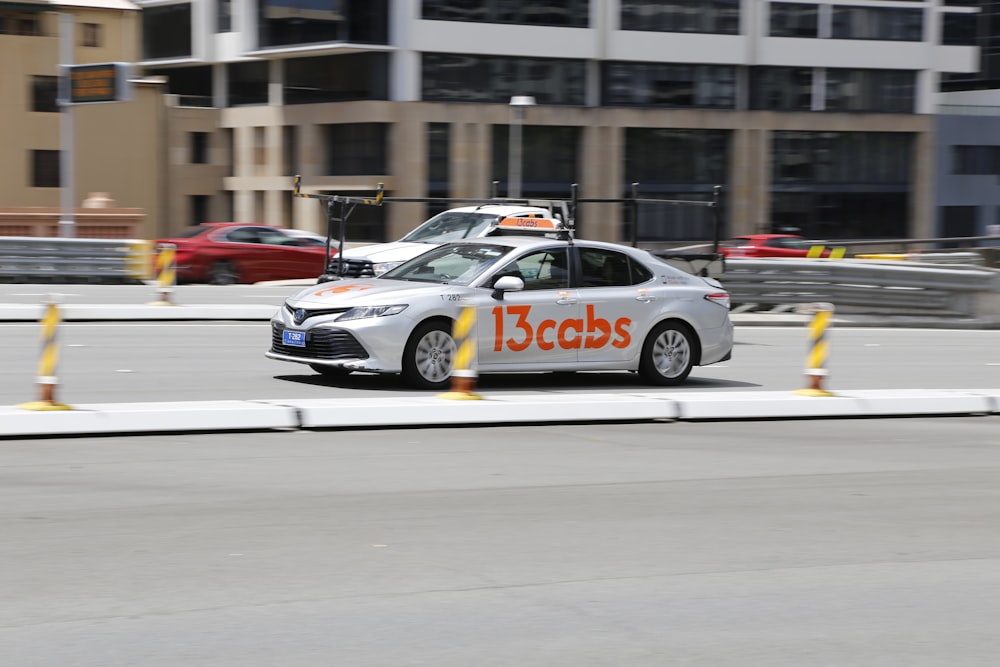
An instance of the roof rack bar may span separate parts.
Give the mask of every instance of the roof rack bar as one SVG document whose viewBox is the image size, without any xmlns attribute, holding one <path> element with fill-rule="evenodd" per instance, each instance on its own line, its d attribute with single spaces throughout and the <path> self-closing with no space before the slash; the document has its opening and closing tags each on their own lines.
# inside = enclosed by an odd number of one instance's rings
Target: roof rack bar
<svg viewBox="0 0 1000 667">
<path fill-rule="evenodd" d="M 325 267 L 325 272 L 329 274 L 332 262 L 330 257 L 331 243 L 335 223 L 339 222 L 339 240 L 337 258 L 337 277 L 342 279 L 344 272 L 344 264 L 343 257 L 346 232 L 346 223 L 351 214 L 358 204 L 381 206 L 384 199 L 384 183 L 378 183 L 375 197 L 371 198 L 343 195 L 311 194 L 301 192 L 301 176 L 297 174 L 294 178 L 293 196 L 298 197 L 325 201 L 327 205 L 327 229 Z M 339 204 L 339 215 L 337 211 Z"/>
</svg>

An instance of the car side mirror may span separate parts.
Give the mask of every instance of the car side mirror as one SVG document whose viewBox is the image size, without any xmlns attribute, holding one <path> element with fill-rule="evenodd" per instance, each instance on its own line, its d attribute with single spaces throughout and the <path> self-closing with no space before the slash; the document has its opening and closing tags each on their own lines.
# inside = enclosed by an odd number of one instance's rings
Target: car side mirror
<svg viewBox="0 0 1000 667">
<path fill-rule="evenodd" d="M 498 278 L 493 285 L 493 297 L 499 300 L 503 298 L 503 294 L 508 291 L 520 291 L 524 289 L 524 282 L 522 278 L 510 275 L 506 275 Z"/>
</svg>

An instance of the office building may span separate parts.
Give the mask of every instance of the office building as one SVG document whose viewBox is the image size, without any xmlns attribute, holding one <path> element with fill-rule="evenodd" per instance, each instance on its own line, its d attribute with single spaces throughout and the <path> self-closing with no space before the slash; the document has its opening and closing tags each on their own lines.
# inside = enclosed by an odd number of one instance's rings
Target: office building
<svg viewBox="0 0 1000 667">
<path fill-rule="evenodd" d="M 980 67 L 975 35 L 976 6 L 941 0 L 546 0 L 514 2 L 499 0 L 141 0 L 139 67 L 148 81 L 165 80 L 163 201 L 154 232 L 159 235 L 202 220 L 245 219 L 320 230 L 325 215 L 317 201 L 292 198 L 293 174 L 300 174 L 308 192 L 370 194 L 378 182 L 394 197 L 479 197 L 510 192 L 511 127 L 522 134 L 521 191 L 525 197 L 567 197 L 574 182 L 583 198 L 623 198 L 637 182 L 642 197 L 707 198 L 715 185 L 723 185 L 725 234 L 792 226 L 815 238 L 930 236 L 934 229 L 934 117 L 942 75 L 970 75 Z M 640 241 L 665 243 L 709 238 L 707 208 L 643 207 L 637 234 Z M 395 238 L 426 217 L 427 205 L 394 203 L 377 210 L 355 210 L 351 233 L 355 241 Z M 627 208 L 612 203 L 581 206 L 580 227 L 588 237 L 612 240 L 631 238 Z M 533 97 L 533 106 L 513 107 L 511 99 Z"/>
</svg>

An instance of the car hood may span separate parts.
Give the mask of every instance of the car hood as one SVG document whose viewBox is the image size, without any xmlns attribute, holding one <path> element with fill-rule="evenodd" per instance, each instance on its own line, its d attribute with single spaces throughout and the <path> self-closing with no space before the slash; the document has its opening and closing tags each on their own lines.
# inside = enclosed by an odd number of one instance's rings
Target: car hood
<svg viewBox="0 0 1000 667">
<path fill-rule="evenodd" d="M 358 278 L 332 281 L 309 286 L 287 299 L 287 303 L 291 306 L 309 308 L 329 308 L 341 306 L 368 305 L 391 305 L 407 303 L 418 297 L 430 295 L 438 295 L 453 291 L 459 287 L 435 283 L 413 282 L 372 278 Z"/>
<path fill-rule="evenodd" d="M 403 262 L 419 255 L 439 244 L 396 241 L 389 243 L 369 245 L 345 250 L 343 256 L 348 259 L 369 259 L 372 263 L 395 262 Z"/>
</svg>

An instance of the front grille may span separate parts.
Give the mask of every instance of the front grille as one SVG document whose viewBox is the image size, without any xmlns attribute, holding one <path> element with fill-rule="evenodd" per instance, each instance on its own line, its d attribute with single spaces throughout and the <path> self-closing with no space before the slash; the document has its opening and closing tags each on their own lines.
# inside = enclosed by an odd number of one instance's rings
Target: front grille
<svg viewBox="0 0 1000 667">
<path fill-rule="evenodd" d="M 315 359 L 333 360 L 348 359 L 366 359 L 368 355 L 366 351 L 350 332 L 339 329 L 318 328 L 306 332 L 306 343 L 304 347 L 288 346 L 282 343 L 284 327 L 279 324 L 272 324 L 272 352 L 283 355 Z"/>
<path fill-rule="evenodd" d="M 339 271 L 340 262 L 343 261 L 344 265 L 344 272 L 341 277 L 351 278 L 366 277 L 374 277 L 373 263 L 367 259 L 343 258 L 337 257 L 331 259 L 328 266 L 327 274 L 333 276 L 340 276 Z"/>
<path fill-rule="evenodd" d="M 319 309 L 300 309 L 292 307 L 286 302 L 284 306 L 285 310 L 294 317 L 297 310 L 302 310 L 304 315 L 301 319 L 295 318 L 296 323 L 300 324 L 310 318 L 323 315 L 330 315 L 344 313 L 351 309 L 350 307 L 342 307 Z"/>
</svg>

